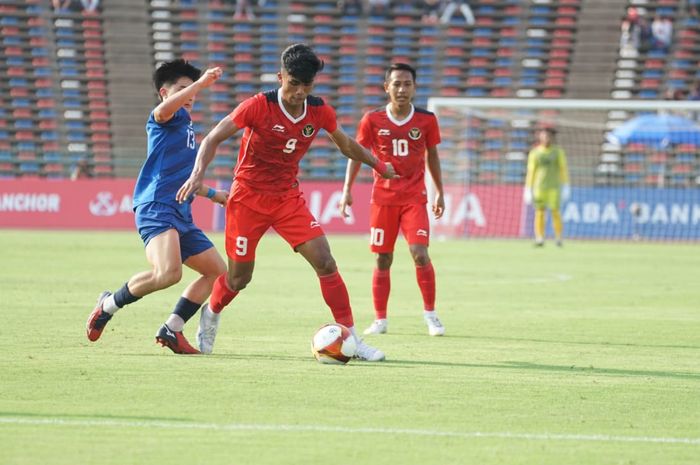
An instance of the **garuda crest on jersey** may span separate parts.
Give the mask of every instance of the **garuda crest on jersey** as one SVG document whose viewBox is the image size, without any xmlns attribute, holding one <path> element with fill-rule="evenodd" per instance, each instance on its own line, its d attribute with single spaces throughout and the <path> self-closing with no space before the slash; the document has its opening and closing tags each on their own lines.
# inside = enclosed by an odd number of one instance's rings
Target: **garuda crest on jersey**
<svg viewBox="0 0 700 465">
<path fill-rule="evenodd" d="M 303 128 L 302 132 L 303 136 L 307 137 L 311 137 L 314 133 L 315 132 L 315 128 L 310 124 L 308 124 Z"/>
<path fill-rule="evenodd" d="M 414 127 L 409 130 L 408 135 L 412 140 L 418 140 L 421 136 L 421 132 L 419 128 Z"/>
</svg>

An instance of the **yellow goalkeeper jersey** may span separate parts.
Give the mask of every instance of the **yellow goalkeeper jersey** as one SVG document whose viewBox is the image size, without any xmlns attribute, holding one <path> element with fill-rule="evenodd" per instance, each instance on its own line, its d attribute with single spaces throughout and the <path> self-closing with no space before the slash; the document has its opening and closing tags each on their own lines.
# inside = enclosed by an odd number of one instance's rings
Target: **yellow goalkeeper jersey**
<svg viewBox="0 0 700 465">
<path fill-rule="evenodd" d="M 565 151 L 558 145 L 551 144 L 549 147 L 539 145 L 535 147 L 529 152 L 528 159 L 526 182 L 526 187 L 531 188 L 537 191 L 548 189 L 558 189 L 564 184 L 569 184 L 569 180 L 567 163 Z"/>
</svg>

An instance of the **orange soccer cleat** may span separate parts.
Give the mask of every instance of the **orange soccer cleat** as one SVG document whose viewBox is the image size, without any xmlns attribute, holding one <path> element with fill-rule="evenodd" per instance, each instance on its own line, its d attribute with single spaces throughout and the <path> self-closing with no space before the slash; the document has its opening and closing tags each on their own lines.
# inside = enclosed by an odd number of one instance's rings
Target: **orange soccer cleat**
<svg viewBox="0 0 700 465">
<path fill-rule="evenodd" d="M 175 354 L 200 354 L 200 351 L 191 346 L 181 331 L 173 331 L 165 324 L 163 324 L 155 336 L 157 343 L 164 347 L 169 347 Z"/>
</svg>

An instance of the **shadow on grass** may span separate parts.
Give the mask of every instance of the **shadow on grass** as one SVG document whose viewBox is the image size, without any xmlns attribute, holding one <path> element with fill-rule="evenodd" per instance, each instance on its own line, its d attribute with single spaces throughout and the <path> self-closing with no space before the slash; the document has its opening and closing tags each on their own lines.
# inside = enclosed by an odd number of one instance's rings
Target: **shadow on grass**
<svg viewBox="0 0 700 465">
<path fill-rule="evenodd" d="M 672 378 L 700 381 L 700 373 L 662 371 L 654 370 L 634 370 L 628 369 L 606 368 L 586 367 L 571 365 L 549 365 L 515 361 L 509 361 L 498 364 L 482 364 L 450 362 L 428 361 L 394 360 L 388 360 L 383 363 L 387 365 L 408 366 L 441 366 L 459 368 L 480 368 L 514 370 L 528 370 L 544 372 L 553 372 L 583 374 L 622 376 Z"/>
<path fill-rule="evenodd" d="M 660 348 L 681 349 L 690 349 L 699 350 L 700 346 L 663 344 L 654 345 L 650 344 L 622 343 L 602 341 L 603 342 L 581 341 L 575 341 L 569 340 L 565 341 L 541 339 L 512 337 L 492 336 L 477 336 L 454 334 L 448 334 L 442 337 L 447 339 L 456 338 L 475 340 L 518 342 L 529 342 L 551 344 L 576 345 L 596 346 L 649 348 L 654 349 Z M 392 332 L 391 336 L 399 336 L 422 337 L 426 335 L 422 332 Z M 381 337 L 389 337 L 390 335 L 385 335 Z"/>
<path fill-rule="evenodd" d="M 527 370 L 543 372 L 581 374 L 642 377 L 651 378 L 667 378 L 700 381 L 700 373 L 651 370 L 639 370 L 612 368 L 601 368 L 570 365 L 549 365 L 518 361 L 506 361 L 499 363 L 487 364 L 396 359 L 390 358 L 382 362 L 371 362 L 351 361 L 348 365 L 366 368 L 393 368 L 432 367 L 468 368 L 481 369 L 510 370 Z M 203 356 L 195 356 L 224 360 L 240 360 L 244 361 L 261 360 L 272 362 L 282 361 L 287 362 L 316 363 L 311 356 L 294 356 L 275 354 L 233 354 L 220 353 Z M 130 354 L 137 356 L 151 356 L 151 354 Z"/>
</svg>

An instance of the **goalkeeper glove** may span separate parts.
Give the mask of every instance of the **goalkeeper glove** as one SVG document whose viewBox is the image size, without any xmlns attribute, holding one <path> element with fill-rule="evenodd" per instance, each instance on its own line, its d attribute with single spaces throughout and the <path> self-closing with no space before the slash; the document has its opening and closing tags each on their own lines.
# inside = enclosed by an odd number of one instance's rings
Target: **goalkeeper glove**
<svg viewBox="0 0 700 465">
<path fill-rule="evenodd" d="M 532 204 L 533 197 L 532 190 L 531 188 L 527 187 L 525 187 L 523 193 L 523 198 L 524 202 L 528 205 Z"/>
<path fill-rule="evenodd" d="M 569 185 L 567 184 L 563 184 L 561 188 L 561 198 L 562 202 L 565 202 L 569 200 L 571 194 L 571 190 Z"/>
</svg>

